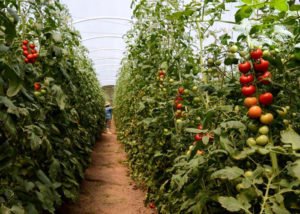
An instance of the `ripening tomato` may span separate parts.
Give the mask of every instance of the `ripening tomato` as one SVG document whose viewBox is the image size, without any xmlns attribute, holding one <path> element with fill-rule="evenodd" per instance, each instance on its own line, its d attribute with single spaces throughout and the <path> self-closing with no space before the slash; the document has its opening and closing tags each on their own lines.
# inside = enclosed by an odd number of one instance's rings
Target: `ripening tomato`
<svg viewBox="0 0 300 214">
<path fill-rule="evenodd" d="M 240 78 L 240 83 L 243 85 L 251 83 L 255 80 L 254 79 L 253 75 L 249 74 L 251 75 L 246 75 L 242 74 Z"/>
<path fill-rule="evenodd" d="M 179 102 L 176 106 L 177 109 L 182 109 L 183 105 L 180 103 Z"/>
<path fill-rule="evenodd" d="M 30 42 L 27 40 L 23 40 L 22 43 L 24 45 L 26 45 Z"/>
<path fill-rule="evenodd" d="M 258 82 L 266 85 L 270 84 L 270 80 L 272 76 L 271 73 L 272 72 L 267 71 L 265 72 L 261 75 L 258 76 Z"/>
<path fill-rule="evenodd" d="M 273 114 L 269 113 L 267 113 L 265 114 L 260 116 L 260 122 L 267 125 L 272 123 L 272 122 L 274 118 Z"/>
<path fill-rule="evenodd" d="M 179 87 L 178 89 L 178 93 L 181 94 L 185 93 L 184 92 L 184 88 L 183 87 Z"/>
<path fill-rule="evenodd" d="M 262 50 L 259 48 L 250 52 L 250 55 L 252 59 L 256 60 L 261 58 L 263 54 Z"/>
<path fill-rule="evenodd" d="M 197 126 L 197 129 L 202 130 L 203 128 L 203 126 L 201 124 Z"/>
<path fill-rule="evenodd" d="M 252 106 L 257 105 L 258 102 L 256 97 L 247 97 L 246 99 L 245 97 L 244 104 L 245 106 L 249 108 Z"/>
<path fill-rule="evenodd" d="M 243 63 L 240 63 L 238 66 L 240 72 L 243 73 L 248 73 L 246 72 L 250 71 L 251 67 L 251 65 L 249 61 L 247 61 Z"/>
<path fill-rule="evenodd" d="M 260 95 L 259 98 L 259 102 L 264 105 L 271 105 L 273 101 L 273 97 L 272 93 L 268 92 L 265 93 Z"/>
<path fill-rule="evenodd" d="M 258 72 L 266 72 L 268 70 L 269 62 L 267 60 L 261 59 L 260 59 L 258 63 L 254 63 L 254 70 Z"/>
<path fill-rule="evenodd" d="M 253 95 L 256 91 L 256 87 L 254 85 L 251 85 L 247 86 L 243 86 L 241 92 L 242 90 L 242 93 L 243 95 L 248 97 L 249 96 Z"/>
<path fill-rule="evenodd" d="M 203 136 L 202 134 L 196 134 L 194 137 L 195 141 L 201 141 Z"/>
<path fill-rule="evenodd" d="M 197 150 L 196 154 L 198 155 L 202 155 L 206 153 L 202 150 Z"/>
<path fill-rule="evenodd" d="M 253 106 L 249 108 L 248 115 L 250 118 L 257 118 L 261 117 L 262 111 L 262 109 L 258 106 Z"/>
</svg>

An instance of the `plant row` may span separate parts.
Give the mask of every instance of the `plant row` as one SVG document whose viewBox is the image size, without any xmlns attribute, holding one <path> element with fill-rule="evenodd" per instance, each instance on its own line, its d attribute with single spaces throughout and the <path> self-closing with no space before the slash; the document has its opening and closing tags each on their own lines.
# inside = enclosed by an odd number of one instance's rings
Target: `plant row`
<svg viewBox="0 0 300 214">
<path fill-rule="evenodd" d="M 300 49 L 300 26 L 298 8 L 285 1 L 277 2 L 273 1 L 263 2 L 247 1 L 226 3 L 218 1 L 192 1 L 188 2 L 176 1 L 157 2 L 133 1 L 135 26 L 127 33 L 127 53 L 124 59 L 115 94 L 115 116 L 119 139 L 125 145 L 132 177 L 148 189 L 146 202 L 160 213 L 219 213 L 226 212 L 249 213 L 296 213 L 300 211 L 300 161 L 299 157 L 300 141 L 299 87 Z M 227 13 L 228 8 L 233 8 Z"/>
<path fill-rule="evenodd" d="M 23 1 L 12 0 L 0 2 L 0 158 L 0 213 L 12 213 L 16 214 L 27 213 L 52 213 L 66 200 L 73 200 L 77 197 L 80 181 L 83 177 L 84 170 L 89 164 L 91 150 L 99 133 L 104 127 L 104 103 L 103 94 L 90 61 L 87 57 L 87 52 L 80 42 L 80 35 L 71 26 L 67 9 L 57 1 Z"/>
</svg>

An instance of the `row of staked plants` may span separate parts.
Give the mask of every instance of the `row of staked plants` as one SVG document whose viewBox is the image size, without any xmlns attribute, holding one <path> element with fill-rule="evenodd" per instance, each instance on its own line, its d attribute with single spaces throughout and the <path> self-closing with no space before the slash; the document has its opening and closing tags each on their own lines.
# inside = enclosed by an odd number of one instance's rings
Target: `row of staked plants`
<svg viewBox="0 0 300 214">
<path fill-rule="evenodd" d="M 299 7 L 292 2 L 282 1 L 245 0 L 239 1 L 196 0 L 186 1 L 153 1 L 137 0 L 132 2 L 134 17 L 134 25 L 127 35 L 127 52 L 122 62 L 122 67 L 115 93 L 115 116 L 119 140 L 124 144 L 129 160 L 132 177 L 148 189 L 146 202 L 160 213 L 225 213 L 229 212 L 242 213 L 269 213 L 284 214 L 300 212 L 300 96 L 300 20 Z"/>
<path fill-rule="evenodd" d="M 67 9 L 57 1 L 37 0 L 33 1 L 21 0 L 5 0 L 0 2 L 0 213 L 26 214 L 52 213 L 66 200 L 74 200 L 78 194 L 79 183 L 90 160 L 90 153 L 98 134 L 104 127 L 104 104 L 103 93 L 95 74 L 91 62 L 87 57 L 87 52 L 80 42 L 80 34 L 72 28 Z"/>
</svg>

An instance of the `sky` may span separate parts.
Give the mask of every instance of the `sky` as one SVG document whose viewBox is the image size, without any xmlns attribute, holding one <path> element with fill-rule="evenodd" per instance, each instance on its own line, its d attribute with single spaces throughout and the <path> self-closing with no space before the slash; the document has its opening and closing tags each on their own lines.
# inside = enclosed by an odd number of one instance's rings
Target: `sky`
<svg viewBox="0 0 300 214">
<path fill-rule="evenodd" d="M 80 31 L 83 45 L 87 47 L 90 53 L 88 54 L 94 63 L 97 76 L 102 86 L 109 85 L 115 85 L 117 77 L 118 69 L 120 68 L 120 64 L 126 45 L 122 37 L 130 29 L 131 25 L 129 21 L 115 19 L 120 18 L 130 19 L 132 12 L 130 8 L 131 0 L 59 0 L 68 7 L 73 20 L 73 24 L 76 29 Z M 113 19 L 99 19 L 75 23 L 79 20 L 90 18 L 94 18 L 96 17 L 113 17 Z M 101 37 L 104 36 L 104 38 L 92 38 L 95 37 Z M 107 35 L 112 36 L 108 38 Z"/>
</svg>

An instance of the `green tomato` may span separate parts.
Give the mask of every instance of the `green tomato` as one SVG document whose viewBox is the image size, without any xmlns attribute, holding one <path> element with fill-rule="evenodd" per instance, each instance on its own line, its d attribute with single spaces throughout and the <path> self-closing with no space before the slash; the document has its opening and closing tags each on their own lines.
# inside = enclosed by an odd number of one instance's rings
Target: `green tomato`
<svg viewBox="0 0 300 214">
<path fill-rule="evenodd" d="M 248 127 L 251 131 L 256 132 L 258 127 L 256 127 L 258 126 L 253 123 L 249 123 L 248 126 Z"/>
<path fill-rule="evenodd" d="M 35 90 L 34 95 L 37 97 L 41 95 L 41 92 L 37 91 L 36 92 Z"/>
<path fill-rule="evenodd" d="M 247 54 L 247 52 L 245 51 L 241 51 L 239 52 L 240 56 L 245 57 Z"/>
<path fill-rule="evenodd" d="M 169 81 L 171 83 L 175 82 L 173 81 L 175 80 L 171 78 Z"/>
<path fill-rule="evenodd" d="M 43 88 L 40 92 L 43 94 L 46 94 L 48 92 L 44 89 Z"/>
<path fill-rule="evenodd" d="M 181 124 L 183 121 L 181 119 L 177 119 L 176 122 L 177 124 Z"/>
<path fill-rule="evenodd" d="M 265 174 L 267 177 L 271 177 L 273 173 L 272 169 L 270 168 L 265 168 L 264 170 Z"/>
<path fill-rule="evenodd" d="M 193 101 L 198 103 L 198 101 L 199 103 L 201 99 L 199 97 L 195 97 L 194 96 Z"/>
<path fill-rule="evenodd" d="M 189 94 L 189 90 L 187 89 L 185 89 L 184 92 L 184 94 Z"/>
<path fill-rule="evenodd" d="M 265 135 L 269 133 L 269 127 L 267 126 L 263 126 L 259 128 L 258 132 L 263 135 Z"/>
<path fill-rule="evenodd" d="M 250 147 L 257 145 L 256 144 L 256 140 L 252 137 L 250 138 L 248 138 L 246 142 L 246 144 Z"/>
<path fill-rule="evenodd" d="M 263 52 L 263 56 L 265 56 L 266 57 L 271 55 L 269 51 L 270 50 L 264 50 Z"/>
<path fill-rule="evenodd" d="M 268 136 L 264 135 L 261 135 L 257 137 L 256 140 L 256 144 L 262 146 L 266 145 L 267 144 L 269 140 Z"/>
<path fill-rule="evenodd" d="M 197 91 L 198 87 L 197 86 L 193 86 L 192 90 L 195 91 Z"/>
<path fill-rule="evenodd" d="M 221 61 L 219 60 L 218 59 L 215 63 L 216 66 L 220 66 L 221 65 Z"/>
<path fill-rule="evenodd" d="M 214 59 L 210 58 L 207 60 L 208 65 L 213 65 L 214 63 Z"/>
<path fill-rule="evenodd" d="M 240 183 L 236 185 L 236 190 L 240 192 L 241 190 L 245 188 L 244 184 Z"/>
<path fill-rule="evenodd" d="M 168 132 L 169 130 L 165 128 L 164 131 L 164 132 Z"/>
<path fill-rule="evenodd" d="M 244 175 L 245 177 L 249 177 L 248 178 L 253 176 L 253 171 L 249 170 L 245 172 Z"/>
<path fill-rule="evenodd" d="M 229 51 L 232 53 L 236 53 L 238 51 L 238 47 L 235 45 L 234 45 L 230 47 Z"/>
</svg>

